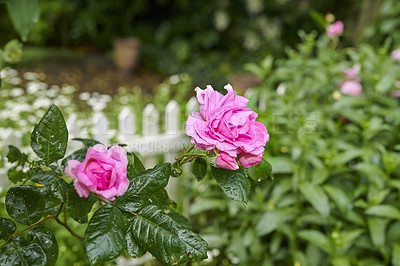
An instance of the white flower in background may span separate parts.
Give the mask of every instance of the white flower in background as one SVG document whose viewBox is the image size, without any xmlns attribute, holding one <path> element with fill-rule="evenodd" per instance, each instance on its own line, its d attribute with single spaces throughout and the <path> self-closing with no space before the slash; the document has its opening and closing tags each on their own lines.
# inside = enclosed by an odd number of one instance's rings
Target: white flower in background
<svg viewBox="0 0 400 266">
<path fill-rule="evenodd" d="M 50 87 L 51 88 L 46 91 L 46 95 L 51 98 L 55 98 L 59 93 L 60 89 L 59 86 L 54 85 Z"/>
<path fill-rule="evenodd" d="M 105 94 L 101 94 L 99 97 L 100 101 L 102 101 L 106 103 L 111 102 L 112 98 L 110 95 Z"/>
<path fill-rule="evenodd" d="M 23 95 L 24 94 L 24 90 L 21 88 L 15 87 L 17 88 L 13 88 L 10 92 L 10 96 L 14 97 L 18 97 Z"/>
<path fill-rule="evenodd" d="M 280 40 L 281 26 L 279 20 L 271 19 L 266 18 L 268 17 L 262 16 L 257 21 L 257 23 L 259 27 L 264 38 L 275 43 Z"/>
<path fill-rule="evenodd" d="M 54 98 L 54 103 L 59 106 L 66 106 L 70 105 L 71 101 L 70 98 L 67 97 L 63 95 L 59 95 L 55 100 Z"/>
<path fill-rule="evenodd" d="M 177 82 L 178 84 L 180 80 L 179 75 L 172 75 L 169 79 L 170 83 L 173 85 L 177 84 Z"/>
<path fill-rule="evenodd" d="M 23 78 L 26 80 L 30 80 L 34 81 L 32 80 L 37 80 L 37 74 L 33 72 L 26 72 L 23 74 Z"/>
<path fill-rule="evenodd" d="M 17 124 L 22 127 L 24 127 L 28 125 L 28 123 L 25 119 L 21 119 L 17 121 Z"/>
<path fill-rule="evenodd" d="M 286 85 L 284 83 L 280 83 L 282 84 L 278 84 L 280 85 L 278 86 L 276 91 L 278 95 L 284 95 L 286 91 Z"/>
<path fill-rule="evenodd" d="M 252 51 L 257 50 L 260 46 L 260 38 L 253 32 L 247 32 L 245 37 L 244 46 L 247 50 Z"/>
<path fill-rule="evenodd" d="M 214 15 L 214 22 L 215 28 L 219 31 L 223 31 L 228 27 L 230 23 L 230 19 L 228 13 L 224 10 L 220 10 L 222 9 L 218 10 L 217 10 Z"/>
<path fill-rule="evenodd" d="M 64 94 L 73 94 L 71 93 L 75 92 L 76 88 L 73 86 L 65 86 L 61 88 L 61 92 Z"/>
<path fill-rule="evenodd" d="M 33 104 L 33 107 L 36 109 L 44 108 L 48 108 L 52 103 L 51 99 L 42 97 L 38 98 L 37 97 Z"/>
<path fill-rule="evenodd" d="M 264 10 L 264 5 L 263 0 L 246 0 L 246 8 L 249 14 L 257 14 Z"/>
<path fill-rule="evenodd" d="M 36 123 L 37 121 L 37 117 L 33 115 L 29 115 L 27 118 L 30 123 Z"/>
<path fill-rule="evenodd" d="M 6 68 L 1 71 L 0 72 L 2 78 L 7 79 L 15 77 L 17 77 L 19 73 L 17 72 L 19 71 L 10 68 Z"/>
<path fill-rule="evenodd" d="M 41 88 L 39 83 L 37 82 L 29 82 L 27 85 L 27 93 L 29 94 L 33 94 L 37 93 L 40 89 Z"/>
<path fill-rule="evenodd" d="M 84 101 L 88 101 L 91 97 L 90 93 L 88 92 L 82 92 L 84 93 L 80 93 L 79 98 Z"/>
<path fill-rule="evenodd" d="M 13 77 L 11 78 L 10 78 L 8 82 L 13 85 L 18 85 L 23 81 L 18 77 Z"/>
</svg>

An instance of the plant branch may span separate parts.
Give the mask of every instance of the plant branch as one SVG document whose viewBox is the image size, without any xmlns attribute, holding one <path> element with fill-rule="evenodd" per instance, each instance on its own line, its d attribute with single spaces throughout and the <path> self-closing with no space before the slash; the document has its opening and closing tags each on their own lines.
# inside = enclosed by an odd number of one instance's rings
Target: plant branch
<svg viewBox="0 0 400 266">
<path fill-rule="evenodd" d="M 38 225 L 48 220 L 53 219 L 57 219 L 56 215 L 51 215 L 53 216 L 50 216 L 34 224 L 29 226 L 21 231 L 20 231 L 16 233 L 9 237 L 12 238 L 13 238 L 18 235 Z"/>
<path fill-rule="evenodd" d="M 77 238 L 81 240 L 85 239 L 81 236 L 80 236 L 73 231 L 67 224 L 63 222 L 57 217 L 55 217 L 56 222 L 66 228 L 71 234 L 72 235 Z"/>
</svg>

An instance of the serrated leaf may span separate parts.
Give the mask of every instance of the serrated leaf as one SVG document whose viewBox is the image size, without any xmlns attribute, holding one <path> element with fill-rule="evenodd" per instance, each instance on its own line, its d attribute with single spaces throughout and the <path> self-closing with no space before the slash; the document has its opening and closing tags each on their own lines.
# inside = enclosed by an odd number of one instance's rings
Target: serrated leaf
<svg viewBox="0 0 400 266">
<path fill-rule="evenodd" d="M 376 205 L 378 206 L 373 206 L 369 208 L 364 212 L 367 214 L 385 218 L 394 219 L 400 220 L 400 210 L 395 207 L 391 205 Z"/>
<path fill-rule="evenodd" d="M 315 186 L 305 182 L 299 185 L 300 190 L 305 199 L 323 216 L 327 217 L 330 213 L 330 208 L 328 199 L 322 188 L 318 186 Z"/>
<path fill-rule="evenodd" d="M 5 247 L 0 250 L 0 265 L 21 265 L 25 266 L 36 265 L 36 266 L 47 265 L 46 255 L 41 247 L 36 243 L 28 243 L 22 236 L 17 236 L 7 243 Z"/>
<path fill-rule="evenodd" d="M 132 231 L 137 242 L 152 254 L 162 263 L 168 265 L 185 263 L 191 260 L 199 261 L 203 259 L 207 258 L 207 244 L 201 237 L 185 228 L 183 225 L 179 224 L 156 206 L 151 205 L 142 209 L 139 214 L 134 216 L 132 220 Z"/>
<path fill-rule="evenodd" d="M 246 171 L 249 177 L 254 180 L 257 181 L 266 180 L 264 179 L 270 178 L 272 179 L 273 178 L 272 171 L 272 166 L 267 161 L 263 160 L 260 160 L 262 161 L 258 164 L 252 167 L 246 169 Z"/>
<path fill-rule="evenodd" d="M 56 262 L 58 257 L 58 247 L 56 239 L 52 231 L 43 227 L 36 227 L 28 231 L 28 238 L 29 242 L 34 243 L 36 243 L 42 248 L 46 255 L 47 259 L 47 265 L 55 265 Z"/>
<path fill-rule="evenodd" d="M 192 172 L 197 181 L 201 181 L 205 176 L 207 172 L 207 164 L 206 160 L 200 157 L 199 157 L 194 160 L 192 167 Z"/>
<path fill-rule="evenodd" d="M 79 196 L 74 187 L 73 182 L 72 182 L 68 185 L 67 192 L 67 203 L 66 205 L 68 213 L 70 214 L 73 219 L 81 223 L 83 222 L 87 222 L 87 215 L 91 210 L 93 206 L 97 199 L 96 198 L 93 194 L 89 194 L 87 198 Z"/>
<path fill-rule="evenodd" d="M 249 192 L 251 184 L 249 180 L 246 176 L 244 172 L 243 167 L 235 171 L 219 168 L 211 167 L 211 173 L 225 194 L 231 199 L 235 200 L 240 201 L 245 204 L 247 204 L 247 193 Z"/>
<path fill-rule="evenodd" d="M 146 250 L 138 244 L 134 237 L 133 233 L 133 229 L 132 224 L 128 229 L 126 236 L 126 240 L 127 244 L 126 249 L 128 253 L 131 257 L 136 258 L 142 256 L 146 253 Z"/>
<path fill-rule="evenodd" d="M 333 247 L 328 237 L 327 237 L 323 234 L 321 232 L 314 230 L 303 230 L 298 232 L 298 236 L 303 239 L 315 245 L 321 249 L 329 254 L 333 251 Z"/>
<path fill-rule="evenodd" d="M 125 211 L 130 212 L 135 212 L 144 207 L 152 195 L 159 190 L 165 187 L 168 183 L 171 171 L 171 164 L 165 163 L 166 164 L 156 165 L 154 168 L 146 170 L 146 171 L 139 175 L 134 177 L 131 181 L 128 189 L 123 196 L 117 198 L 116 203 L 119 208 Z"/>
<path fill-rule="evenodd" d="M 67 148 L 68 136 L 68 132 L 64 118 L 61 112 L 56 105 L 53 104 L 44 115 L 40 121 L 35 127 L 31 135 L 31 144 L 32 148 L 37 155 L 48 165 L 55 161 L 63 158 L 65 154 Z"/>
<path fill-rule="evenodd" d="M 16 226 L 14 222 L 11 220 L 6 218 L 0 217 L 0 239 L 4 240 L 8 240 L 9 237 L 14 234 L 16 230 Z"/>
<path fill-rule="evenodd" d="M 125 237 L 129 225 L 127 220 L 120 210 L 110 204 L 107 204 L 95 212 L 89 223 L 84 236 L 84 244 L 87 258 L 88 258 L 91 264 L 102 263 L 118 257 L 125 247 L 126 242 Z"/>
<path fill-rule="evenodd" d="M 146 170 L 142 163 L 136 154 L 132 152 L 128 152 L 127 155 L 128 160 L 127 173 L 128 178 L 131 180 L 136 176 L 141 174 L 142 173 Z"/>
<path fill-rule="evenodd" d="M 18 162 L 18 164 L 23 166 L 25 162 L 28 162 L 28 155 L 24 153 L 23 153 L 16 147 L 12 145 L 9 145 L 8 147 L 9 151 L 6 157 L 10 163 Z"/>
<path fill-rule="evenodd" d="M 16 221 L 21 224 L 30 225 L 38 221 L 42 216 L 42 214 L 45 204 L 43 197 L 40 192 L 38 188 L 31 186 L 14 186 L 9 189 L 6 195 L 6 199 L 5 203 L 8 214 Z"/>
<path fill-rule="evenodd" d="M 21 37 L 23 41 L 27 41 L 27 38 L 32 29 L 34 25 L 38 22 L 40 13 L 39 2 L 38 0 L 13 0 L 7 2 L 8 12 L 14 27 Z"/>
</svg>

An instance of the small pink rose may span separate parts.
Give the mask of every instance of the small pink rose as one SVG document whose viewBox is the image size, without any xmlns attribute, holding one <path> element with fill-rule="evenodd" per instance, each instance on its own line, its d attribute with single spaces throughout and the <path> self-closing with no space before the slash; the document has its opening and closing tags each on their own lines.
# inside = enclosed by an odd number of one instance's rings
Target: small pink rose
<svg viewBox="0 0 400 266">
<path fill-rule="evenodd" d="M 235 158 L 224 152 L 220 152 L 220 153 L 216 158 L 216 164 L 218 167 L 227 169 L 231 170 L 235 170 L 239 169 L 238 163 L 236 162 Z"/>
<path fill-rule="evenodd" d="M 392 91 L 391 94 L 392 97 L 400 98 L 400 90 L 395 90 L 397 91 Z"/>
<path fill-rule="evenodd" d="M 358 63 L 357 63 L 352 66 L 354 67 L 345 68 L 343 72 L 344 72 L 345 77 L 348 79 L 355 79 L 360 72 L 361 68 L 361 65 Z"/>
<path fill-rule="evenodd" d="M 397 50 L 392 51 L 391 55 L 391 59 L 396 60 L 400 60 L 400 49 L 395 49 Z"/>
<path fill-rule="evenodd" d="M 353 95 L 351 96 L 356 96 L 360 95 L 362 91 L 362 87 L 360 83 L 357 81 L 346 81 L 342 83 L 341 88 L 341 92 L 344 94 Z"/>
<path fill-rule="evenodd" d="M 248 168 L 256 165 L 262 161 L 264 153 L 257 155 L 255 155 L 247 153 L 242 153 L 244 154 L 239 154 L 239 161 L 243 167 Z"/>
<path fill-rule="evenodd" d="M 333 38 L 342 34 L 343 33 L 344 25 L 342 21 L 337 21 L 330 25 L 329 25 L 326 31 L 328 36 L 331 38 Z"/>
<path fill-rule="evenodd" d="M 235 168 L 233 162 L 238 155 L 259 156 L 264 153 L 264 146 L 269 140 L 269 134 L 264 124 L 256 121 L 257 114 L 247 107 L 248 100 L 241 96 L 237 96 L 230 84 L 224 87 L 227 91 L 226 95 L 221 94 L 208 85 L 206 90 L 196 88 L 198 102 L 199 102 L 199 112 L 194 112 L 188 118 L 186 125 L 186 134 L 191 137 L 191 141 L 197 149 L 214 151 L 218 154 L 217 163 L 221 168 L 231 169 Z M 246 162 L 242 167 L 251 167 Z"/>
<path fill-rule="evenodd" d="M 76 190 L 80 197 L 88 197 L 89 193 L 92 192 L 101 196 L 106 199 L 111 201 L 115 200 L 115 196 L 120 196 L 125 193 L 129 185 L 129 181 L 127 177 L 127 166 L 128 162 L 126 152 L 123 148 L 117 145 L 113 145 L 109 150 L 105 145 L 98 144 L 88 149 L 85 159 L 81 162 L 74 160 L 69 160 L 65 172 L 66 175 L 74 179 L 74 185 Z"/>
</svg>

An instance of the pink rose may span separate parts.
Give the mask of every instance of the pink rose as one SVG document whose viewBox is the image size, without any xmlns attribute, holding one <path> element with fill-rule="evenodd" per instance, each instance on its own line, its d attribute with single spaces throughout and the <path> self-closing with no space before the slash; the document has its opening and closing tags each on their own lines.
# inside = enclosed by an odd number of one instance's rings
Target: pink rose
<svg viewBox="0 0 400 266">
<path fill-rule="evenodd" d="M 391 94 L 392 97 L 400 98 L 400 90 L 394 90 L 396 91 L 392 91 Z"/>
<path fill-rule="evenodd" d="M 326 31 L 328 36 L 331 38 L 333 38 L 342 34 L 343 32 L 344 26 L 342 21 L 337 21 L 330 25 L 329 25 Z"/>
<path fill-rule="evenodd" d="M 400 60 L 400 49 L 395 49 L 397 50 L 392 51 L 391 55 L 391 59 L 396 60 Z"/>
<path fill-rule="evenodd" d="M 353 95 L 351 96 L 356 96 L 360 95 L 362 91 L 362 87 L 360 83 L 357 81 L 346 81 L 342 83 L 341 88 L 341 92 L 344 94 Z"/>
<path fill-rule="evenodd" d="M 347 68 L 344 69 L 344 74 L 347 79 L 355 79 L 360 72 L 361 68 L 361 66 L 358 62 L 357 64 L 353 65 L 353 67 Z"/>
<path fill-rule="evenodd" d="M 106 199 L 111 201 L 115 200 L 115 196 L 120 196 L 125 193 L 129 185 L 129 181 L 127 177 L 127 166 L 128 162 L 126 152 L 123 148 L 117 145 L 113 145 L 109 150 L 105 145 L 98 144 L 89 148 L 82 163 L 76 160 L 69 160 L 65 172 L 66 175 L 74 179 L 74 185 L 76 190 L 80 197 L 88 197 L 89 193 L 92 192 L 101 196 Z"/>
<path fill-rule="evenodd" d="M 235 170 L 239 167 L 235 159 L 237 156 L 243 167 L 250 167 L 259 163 L 262 159 L 264 152 L 264 146 L 269 140 L 269 135 L 266 128 L 262 123 L 255 121 L 258 115 L 247 107 L 248 100 L 244 97 L 235 95 L 232 87 L 229 84 L 224 87 L 228 92 L 225 96 L 213 89 L 209 84 L 205 90 L 203 90 L 197 87 L 196 89 L 200 112 L 194 112 L 188 119 L 186 125 L 186 133 L 191 137 L 191 141 L 197 149 L 208 150 L 215 152 L 217 154 L 216 161 L 217 166 L 227 169 Z"/>
</svg>

